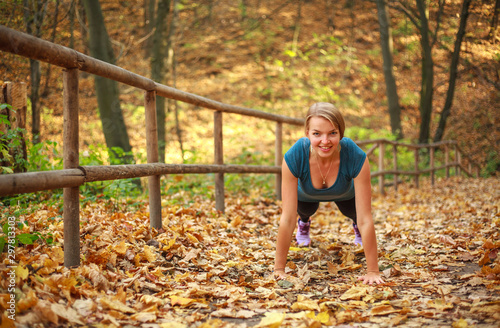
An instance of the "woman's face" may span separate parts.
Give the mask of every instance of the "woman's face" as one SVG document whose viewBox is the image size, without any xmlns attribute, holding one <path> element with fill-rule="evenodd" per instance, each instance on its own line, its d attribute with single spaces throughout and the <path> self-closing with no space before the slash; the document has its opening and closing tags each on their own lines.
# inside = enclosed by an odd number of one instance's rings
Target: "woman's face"
<svg viewBox="0 0 500 328">
<path fill-rule="evenodd" d="M 309 126 L 307 132 L 307 137 L 310 139 L 311 145 L 316 152 L 320 157 L 329 157 L 333 155 L 337 149 L 340 142 L 340 134 L 337 128 L 328 120 L 324 118 L 320 117 L 312 117 L 309 121 Z"/>
</svg>

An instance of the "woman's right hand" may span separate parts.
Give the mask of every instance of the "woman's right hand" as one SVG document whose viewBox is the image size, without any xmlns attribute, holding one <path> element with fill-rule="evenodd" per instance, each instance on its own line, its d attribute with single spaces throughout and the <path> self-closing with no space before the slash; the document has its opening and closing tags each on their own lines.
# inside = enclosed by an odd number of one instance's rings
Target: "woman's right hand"
<svg viewBox="0 0 500 328">
<path fill-rule="evenodd" d="M 284 270 L 285 269 L 277 269 L 279 270 L 274 270 L 273 274 L 275 279 L 279 281 L 280 280 L 286 280 L 287 276 L 287 275 Z"/>
</svg>

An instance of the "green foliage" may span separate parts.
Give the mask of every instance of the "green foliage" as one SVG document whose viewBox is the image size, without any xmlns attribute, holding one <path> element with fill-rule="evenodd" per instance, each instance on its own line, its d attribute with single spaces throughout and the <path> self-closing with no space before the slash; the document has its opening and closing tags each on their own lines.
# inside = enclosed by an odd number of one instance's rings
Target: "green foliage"
<svg viewBox="0 0 500 328">
<path fill-rule="evenodd" d="M 127 210 L 129 206 L 135 207 L 139 205 L 140 201 L 138 202 L 132 199 L 142 196 L 142 192 L 133 179 L 119 179 L 121 180 L 98 181 L 86 183 L 80 187 L 80 192 L 83 197 L 82 205 L 85 206 L 90 203 L 95 202 L 100 199 L 111 200 L 111 211 Z M 127 153 L 117 146 L 110 149 L 103 145 L 94 146 L 90 145 L 88 150 L 81 153 L 79 161 L 81 166 L 90 166 L 123 164 L 122 158 L 126 156 L 132 156 L 132 153 Z M 126 198 L 125 203 L 118 201 L 122 198 Z"/>
<path fill-rule="evenodd" d="M 24 230 L 27 225 L 27 221 L 23 222 L 16 219 L 15 221 L 9 221 L 7 216 L 0 221 L 1 232 L 0 237 L 0 254 L 4 251 L 5 246 L 8 244 L 12 244 L 11 248 L 12 247 L 16 247 L 21 244 L 28 245 L 34 244 L 36 241 L 40 242 L 44 242 L 49 245 L 53 245 L 53 234 L 50 232 L 44 232 L 22 233 L 19 234 L 16 232 Z M 17 217 L 16 215 L 11 217 Z"/>
<path fill-rule="evenodd" d="M 500 171 L 500 158 L 499 154 L 495 151 L 491 151 L 488 155 L 487 157 L 486 166 L 483 170 L 481 174 L 482 176 L 486 177 L 491 176 L 495 176 L 496 173 Z"/>
<path fill-rule="evenodd" d="M 45 140 L 41 142 L 36 144 L 28 143 L 28 171 L 41 171 L 58 170 L 63 168 L 63 160 L 58 148 L 59 146 L 57 142 Z"/>
<path fill-rule="evenodd" d="M 274 194 L 274 181 L 275 175 L 271 174 L 225 174 L 225 188 L 229 194 L 235 194 L 233 195 L 242 194 L 254 197 L 262 196 L 269 197 Z M 230 160 L 232 164 L 247 165 L 269 165 L 273 163 L 273 159 L 260 152 L 255 151 L 254 147 L 244 147 L 239 155 Z"/>
<path fill-rule="evenodd" d="M 13 167 L 19 168 L 23 170 L 27 167 L 27 163 L 23 156 L 24 151 L 23 148 L 23 135 L 26 130 L 19 128 L 11 129 L 11 123 L 6 115 L 0 115 L 0 125 L 3 125 L 7 127 L 6 132 L 1 132 L 0 137 L 0 174 L 13 173 Z M 12 112 L 15 112 L 9 104 L 0 104 L 0 110 L 8 109 Z"/>
</svg>

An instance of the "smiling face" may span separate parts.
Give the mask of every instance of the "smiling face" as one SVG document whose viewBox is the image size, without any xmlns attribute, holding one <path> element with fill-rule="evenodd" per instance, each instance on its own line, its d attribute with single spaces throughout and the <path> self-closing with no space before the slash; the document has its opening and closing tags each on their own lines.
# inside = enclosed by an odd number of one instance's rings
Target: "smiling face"
<svg viewBox="0 0 500 328">
<path fill-rule="evenodd" d="M 340 133 L 338 128 L 328 120 L 322 117 L 314 116 L 309 119 L 307 131 L 307 136 L 311 142 L 311 146 L 318 155 L 320 157 L 325 158 L 333 156 L 338 148 L 341 138 Z"/>
</svg>

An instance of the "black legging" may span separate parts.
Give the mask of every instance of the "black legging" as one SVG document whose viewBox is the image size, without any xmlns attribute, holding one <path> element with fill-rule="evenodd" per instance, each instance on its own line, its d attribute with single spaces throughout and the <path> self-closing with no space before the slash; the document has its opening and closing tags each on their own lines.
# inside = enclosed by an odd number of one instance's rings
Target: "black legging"
<svg viewBox="0 0 500 328">
<path fill-rule="evenodd" d="M 307 222 L 312 215 L 316 212 L 319 207 L 319 202 L 308 202 L 298 201 L 297 211 L 299 216 L 302 221 Z M 357 224 L 357 220 L 355 202 L 354 196 L 352 199 L 344 201 L 334 201 L 342 214 L 348 217 L 353 220 L 354 224 Z"/>
</svg>

